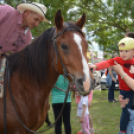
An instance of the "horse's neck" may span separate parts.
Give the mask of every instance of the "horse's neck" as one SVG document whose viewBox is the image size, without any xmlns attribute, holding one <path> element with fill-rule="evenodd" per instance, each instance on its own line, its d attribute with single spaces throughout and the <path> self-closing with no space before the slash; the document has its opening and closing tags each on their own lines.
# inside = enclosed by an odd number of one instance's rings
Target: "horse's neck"
<svg viewBox="0 0 134 134">
<path fill-rule="evenodd" d="M 42 87 L 42 91 L 45 96 L 48 96 L 49 95 L 57 80 L 59 75 L 54 68 L 50 62 L 50 66 L 47 68 L 49 68 L 48 71 L 48 75 L 46 81 L 44 81 Z"/>
</svg>

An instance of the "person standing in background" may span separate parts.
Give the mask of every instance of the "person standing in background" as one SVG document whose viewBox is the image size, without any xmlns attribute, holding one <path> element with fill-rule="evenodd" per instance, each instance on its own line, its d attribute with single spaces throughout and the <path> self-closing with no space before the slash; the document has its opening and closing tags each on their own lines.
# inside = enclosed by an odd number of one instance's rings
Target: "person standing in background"
<svg viewBox="0 0 134 134">
<path fill-rule="evenodd" d="M 69 83 L 68 79 L 64 78 L 64 76 L 63 75 L 59 75 L 58 79 L 55 85 L 56 87 L 54 87 L 51 92 L 52 106 L 55 118 L 55 120 L 56 120 L 60 113 L 64 103 L 64 98 L 65 100 L 66 93 L 65 93 L 68 88 L 69 84 Z M 67 134 L 71 134 L 71 127 L 70 120 L 71 104 L 71 92 L 69 92 L 67 100 L 62 114 L 57 122 L 56 121 L 55 128 L 55 133 L 58 134 L 62 134 L 61 125 L 62 127 L 62 118 L 63 120 L 63 121 L 65 129 L 65 133 Z M 65 92 L 60 90 L 56 88 L 57 87 L 61 89 L 66 91 Z"/>
<path fill-rule="evenodd" d="M 117 74 L 116 73 L 113 69 L 112 66 L 108 68 L 108 72 L 106 80 L 109 87 L 108 92 L 108 101 L 111 102 L 117 102 L 114 97 L 114 92 L 115 88 L 116 78 Z M 114 54 L 112 57 L 112 58 L 117 57 L 117 54 Z"/>
</svg>

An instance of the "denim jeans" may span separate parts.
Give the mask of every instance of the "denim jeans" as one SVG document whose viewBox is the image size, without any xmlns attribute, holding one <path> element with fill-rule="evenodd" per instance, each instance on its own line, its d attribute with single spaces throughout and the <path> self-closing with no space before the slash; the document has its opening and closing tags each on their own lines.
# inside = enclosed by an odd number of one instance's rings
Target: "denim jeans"
<svg viewBox="0 0 134 134">
<path fill-rule="evenodd" d="M 126 130 L 128 123 L 129 119 L 129 115 L 128 108 L 132 109 L 132 100 L 134 92 L 132 90 L 128 91 L 120 90 L 120 94 L 124 96 L 124 100 L 125 98 L 129 98 L 129 101 L 125 108 L 122 108 L 122 111 L 120 119 L 120 130 L 125 131 L 126 131 Z"/>
<path fill-rule="evenodd" d="M 108 100 L 110 101 L 114 100 L 114 95 L 115 83 L 116 82 L 112 81 L 112 85 L 109 87 L 108 92 Z"/>
<path fill-rule="evenodd" d="M 119 134 L 125 134 L 127 133 L 123 133 L 119 132 Z"/>
</svg>

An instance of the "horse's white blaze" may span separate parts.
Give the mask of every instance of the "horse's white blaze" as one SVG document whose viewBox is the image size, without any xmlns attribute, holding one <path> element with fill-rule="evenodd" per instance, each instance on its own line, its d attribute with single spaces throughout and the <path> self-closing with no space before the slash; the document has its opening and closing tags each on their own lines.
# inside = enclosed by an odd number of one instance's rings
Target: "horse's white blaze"
<svg viewBox="0 0 134 134">
<path fill-rule="evenodd" d="M 83 54 L 82 50 L 82 46 L 81 43 L 82 39 L 81 38 L 78 34 L 74 33 L 74 39 L 76 43 L 77 44 L 80 51 L 82 57 L 83 71 L 84 74 L 86 79 L 84 83 L 83 82 L 84 88 L 85 89 L 83 90 L 88 91 L 90 86 L 89 79 L 90 79 L 89 76 L 89 70 L 88 65 L 86 59 Z"/>
</svg>

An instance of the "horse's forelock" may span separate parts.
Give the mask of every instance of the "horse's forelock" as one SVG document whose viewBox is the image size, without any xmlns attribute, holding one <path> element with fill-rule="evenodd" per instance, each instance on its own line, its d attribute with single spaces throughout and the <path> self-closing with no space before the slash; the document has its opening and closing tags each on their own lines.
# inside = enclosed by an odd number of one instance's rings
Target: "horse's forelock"
<svg viewBox="0 0 134 134">
<path fill-rule="evenodd" d="M 66 21 L 65 26 L 64 32 L 68 31 L 72 31 L 79 32 L 84 38 L 85 36 L 80 27 L 78 27 L 75 23 L 71 22 L 67 22 Z"/>
</svg>

